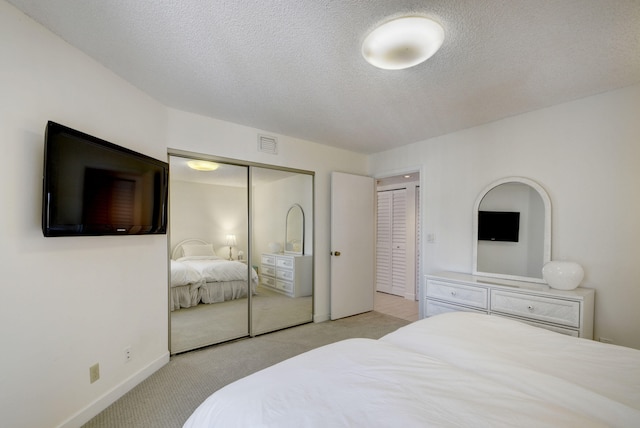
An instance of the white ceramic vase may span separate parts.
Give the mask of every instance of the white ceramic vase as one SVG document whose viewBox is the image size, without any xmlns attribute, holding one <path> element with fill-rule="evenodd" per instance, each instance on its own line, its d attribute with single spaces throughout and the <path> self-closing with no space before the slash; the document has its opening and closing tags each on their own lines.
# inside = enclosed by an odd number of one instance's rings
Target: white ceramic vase
<svg viewBox="0 0 640 428">
<path fill-rule="evenodd" d="M 268 244 L 269 250 L 273 253 L 280 253 L 282 250 L 282 246 L 280 243 L 276 242 L 272 242 Z"/>
<path fill-rule="evenodd" d="M 584 271 L 581 265 L 575 262 L 565 261 L 551 261 L 543 266 L 542 273 L 544 279 L 550 287 L 562 290 L 572 290 L 578 287 L 584 277 Z"/>
</svg>

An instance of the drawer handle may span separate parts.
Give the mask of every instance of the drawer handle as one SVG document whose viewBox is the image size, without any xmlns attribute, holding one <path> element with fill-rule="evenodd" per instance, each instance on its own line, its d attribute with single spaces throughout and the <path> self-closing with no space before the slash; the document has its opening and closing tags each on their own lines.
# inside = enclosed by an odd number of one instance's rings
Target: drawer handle
<svg viewBox="0 0 640 428">
<path fill-rule="evenodd" d="M 533 312 L 535 308 L 533 305 L 528 305 L 528 310 L 531 312 Z"/>
<path fill-rule="evenodd" d="M 457 294 L 455 290 L 453 291 L 451 291 L 451 295 L 453 296 L 457 296 L 455 295 Z"/>
</svg>

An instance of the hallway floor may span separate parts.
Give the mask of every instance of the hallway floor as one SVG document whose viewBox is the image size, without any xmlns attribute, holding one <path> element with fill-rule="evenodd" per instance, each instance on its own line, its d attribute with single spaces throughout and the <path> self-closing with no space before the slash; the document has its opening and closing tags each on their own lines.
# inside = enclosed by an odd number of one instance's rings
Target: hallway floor
<svg viewBox="0 0 640 428">
<path fill-rule="evenodd" d="M 406 299 L 402 297 L 376 291 L 374 299 L 374 310 L 381 313 L 410 321 L 417 321 L 419 318 L 418 302 Z"/>
</svg>

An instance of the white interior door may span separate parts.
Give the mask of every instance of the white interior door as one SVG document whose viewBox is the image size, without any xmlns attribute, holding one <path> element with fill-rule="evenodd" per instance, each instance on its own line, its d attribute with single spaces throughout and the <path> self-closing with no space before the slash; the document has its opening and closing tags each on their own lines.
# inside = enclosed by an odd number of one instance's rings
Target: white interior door
<svg viewBox="0 0 640 428">
<path fill-rule="evenodd" d="M 375 208 L 374 203 L 375 185 L 372 177 L 333 172 L 331 182 L 331 313 L 331 319 L 337 319 L 373 310 L 374 302 L 374 239 L 375 225 L 374 216 Z"/>
</svg>

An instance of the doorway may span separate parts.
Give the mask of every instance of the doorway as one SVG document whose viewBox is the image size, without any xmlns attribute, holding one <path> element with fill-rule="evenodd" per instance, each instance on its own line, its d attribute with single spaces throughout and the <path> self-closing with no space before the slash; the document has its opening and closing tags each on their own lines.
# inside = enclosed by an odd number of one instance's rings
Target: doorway
<svg viewBox="0 0 640 428">
<path fill-rule="evenodd" d="M 418 291 L 420 272 L 420 180 L 419 171 L 376 179 L 376 287 L 375 310 L 405 319 L 414 320 L 418 319 Z"/>
</svg>

